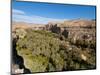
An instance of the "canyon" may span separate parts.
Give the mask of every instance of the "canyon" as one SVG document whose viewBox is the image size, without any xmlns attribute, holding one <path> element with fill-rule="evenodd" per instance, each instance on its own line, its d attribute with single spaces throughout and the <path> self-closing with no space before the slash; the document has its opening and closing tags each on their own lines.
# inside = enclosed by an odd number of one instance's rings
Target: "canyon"
<svg viewBox="0 0 100 75">
<path fill-rule="evenodd" d="M 60 22 L 50 22 L 47 24 L 35 24 L 20 22 L 13 22 L 12 25 L 12 32 L 13 54 L 13 58 L 12 62 L 13 68 L 12 66 L 12 71 L 18 71 L 21 73 L 41 72 L 54 71 L 65 71 L 83 69 L 95 69 L 96 67 L 96 20 L 77 19 L 73 20 L 68 20 Z M 36 67 L 32 67 L 32 63 L 35 63 L 33 64 L 39 63 L 38 65 L 42 66 L 41 68 L 37 68 L 40 66 L 33 65 Z M 36 62 L 40 60 L 44 60 L 39 62 Z M 32 57 L 34 59 L 31 59 Z M 49 54 L 52 53 L 51 55 Z M 58 62 L 55 61 L 60 61 Z M 17 65 L 17 70 L 16 68 Z M 55 52 L 55 56 L 54 54 Z M 32 42 L 33 41 L 35 42 Z M 31 58 L 30 57 L 31 55 Z M 35 61 L 32 61 L 33 60 Z M 28 64 L 29 63 L 31 64 Z"/>
</svg>

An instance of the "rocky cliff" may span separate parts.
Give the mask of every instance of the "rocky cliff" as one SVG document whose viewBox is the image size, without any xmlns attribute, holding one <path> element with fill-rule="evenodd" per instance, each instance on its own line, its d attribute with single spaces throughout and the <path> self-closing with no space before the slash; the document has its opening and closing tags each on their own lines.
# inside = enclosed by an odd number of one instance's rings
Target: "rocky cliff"
<svg viewBox="0 0 100 75">
<path fill-rule="evenodd" d="M 84 39 L 89 41 L 97 39 L 96 38 L 96 21 L 94 20 L 85 20 L 79 19 L 77 20 L 73 20 L 65 21 L 61 23 L 52 23 L 52 22 L 47 24 L 46 26 L 46 30 L 50 31 L 54 33 L 56 33 L 62 35 L 66 38 L 68 38 L 72 40 L 74 41 L 72 42 L 76 42 L 76 40 L 84 40 Z"/>
</svg>

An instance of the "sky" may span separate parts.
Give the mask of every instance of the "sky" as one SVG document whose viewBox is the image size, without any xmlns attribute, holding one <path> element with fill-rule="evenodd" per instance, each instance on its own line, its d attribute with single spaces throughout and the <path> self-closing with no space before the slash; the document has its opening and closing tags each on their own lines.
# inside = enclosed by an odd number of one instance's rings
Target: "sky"
<svg viewBox="0 0 100 75">
<path fill-rule="evenodd" d="M 81 18 L 84 19 L 96 19 L 96 7 L 94 6 L 79 5 L 65 4 L 59 4 L 49 3 L 33 2 L 27 2 L 13 1 L 12 4 L 12 20 L 14 21 L 21 22 L 34 23 L 41 24 L 45 24 L 52 21 L 58 21 L 58 22 L 60 21 L 69 20 Z"/>
</svg>

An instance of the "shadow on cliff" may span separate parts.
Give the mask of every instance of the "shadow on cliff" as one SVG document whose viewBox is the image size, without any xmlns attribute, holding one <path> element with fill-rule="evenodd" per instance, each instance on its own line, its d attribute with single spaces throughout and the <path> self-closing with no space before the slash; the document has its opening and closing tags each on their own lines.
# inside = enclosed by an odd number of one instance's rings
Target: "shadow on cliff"
<svg viewBox="0 0 100 75">
<path fill-rule="evenodd" d="M 18 40 L 14 39 L 13 39 L 12 43 L 13 41 L 13 46 L 12 50 L 13 48 L 12 53 L 12 62 L 15 64 L 19 65 L 19 69 L 24 69 L 24 74 L 26 74 L 31 73 L 29 69 L 27 69 L 24 65 L 24 61 L 22 57 L 17 54 L 16 45 L 16 41 Z"/>
</svg>

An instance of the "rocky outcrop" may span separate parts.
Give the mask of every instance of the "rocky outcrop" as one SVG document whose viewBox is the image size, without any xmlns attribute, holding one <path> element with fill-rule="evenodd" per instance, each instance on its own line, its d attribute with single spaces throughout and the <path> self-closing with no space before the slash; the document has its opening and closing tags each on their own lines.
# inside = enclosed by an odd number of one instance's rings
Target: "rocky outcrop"
<svg viewBox="0 0 100 75">
<path fill-rule="evenodd" d="M 13 41 L 12 52 L 12 65 L 11 74 L 13 75 L 25 73 L 28 74 L 26 73 L 31 73 L 30 70 L 25 67 L 23 57 L 19 56 L 19 55 L 16 49 L 16 43 L 18 39 L 19 38 L 13 38 L 12 43 Z"/>
<path fill-rule="evenodd" d="M 96 31 L 96 24 L 94 20 L 84 20 L 78 19 L 80 20 L 73 20 L 65 21 L 62 23 L 49 23 L 47 24 L 45 29 L 50 31 L 54 33 L 56 33 L 62 35 L 66 38 L 69 38 L 73 40 L 74 41 L 79 40 L 77 39 L 82 39 L 95 40 L 96 34 L 95 35 Z"/>
</svg>

